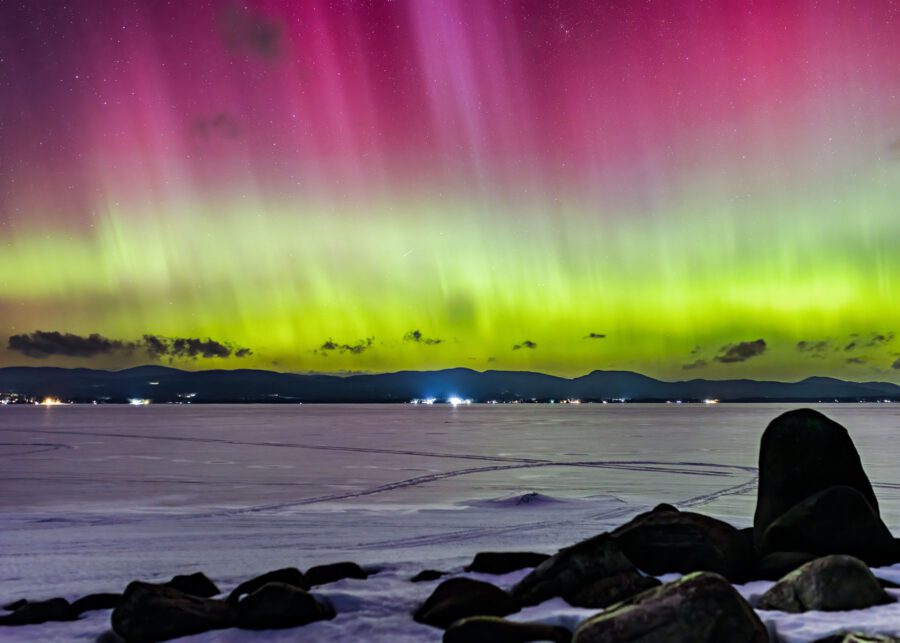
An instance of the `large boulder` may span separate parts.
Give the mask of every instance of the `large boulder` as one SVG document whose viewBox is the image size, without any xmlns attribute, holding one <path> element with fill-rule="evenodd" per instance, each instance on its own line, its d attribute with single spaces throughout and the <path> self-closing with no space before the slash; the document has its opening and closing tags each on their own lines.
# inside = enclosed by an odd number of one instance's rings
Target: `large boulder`
<svg viewBox="0 0 900 643">
<path fill-rule="evenodd" d="M 356 563 L 352 562 L 340 562 L 336 563 L 316 566 L 309 568 L 305 574 L 305 581 L 309 587 L 327 584 L 348 578 L 353 579 L 366 579 L 370 575 Z"/>
<path fill-rule="evenodd" d="M 427 582 L 438 580 L 449 572 L 431 569 L 426 569 L 419 572 L 409 580 L 414 583 Z"/>
<path fill-rule="evenodd" d="M 474 616 L 506 616 L 519 610 L 519 605 L 508 593 L 491 584 L 467 578 L 452 578 L 441 583 L 421 606 L 414 612 L 414 621 L 445 629 L 459 619 Z"/>
<path fill-rule="evenodd" d="M 68 601 L 63 598 L 55 598 L 43 601 L 25 601 L 18 603 L 18 608 L 10 614 L 0 616 L 0 625 L 25 625 L 38 624 L 50 621 L 64 621 L 73 620 L 78 617 Z"/>
<path fill-rule="evenodd" d="M 313 622 L 333 618 L 335 614 L 330 605 L 322 603 L 302 588 L 284 583 L 272 582 L 263 586 L 247 596 L 237 604 L 238 627 L 251 630 L 280 629 L 301 626 Z"/>
<path fill-rule="evenodd" d="M 527 552 L 478 552 L 472 562 L 466 567 L 465 571 L 498 575 L 509 573 L 520 569 L 536 567 L 549 558 L 547 554 Z"/>
<path fill-rule="evenodd" d="M 854 488 L 846 486 L 830 487 L 806 498 L 787 510 L 767 527 L 759 541 L 759 549 L 762 554 L 781 551 L 804 551 L 819 555 L 844 554 L 856 556 L 874 565 L 891 564 L 897 559 L 896 546 L 893 536 L 864 496 Z"/>
<path fill-rule="evenodd" d="M 809 562 L 780 580 L 761 597 L 757 606 L 759 609 L 798 613 L 809 611 L 845 611 L 865 608 L 888 603 L 893 601 L 864 562 L 851 556 L 832 555 Z"/>
<path fill-rule="evenodd" d="M 696 513 L 658 508 L 640 515 L 612 532 L 628 559 L 644 572 L 654 575 L 669 573 L 689 573 L 697 571 L 708 571 L 717 573 L 735 582 L 741 582 L 747 578 L 755 558 L 752 544 L 740 530 L 722 521 Z"/>
<path fill-rule="evenodd" d="M 206 598 L 218 595 L 221 592 L 214 582 L 201 572 L 197 572 L 187 575 L 177 575 L 163 585 L 191 595 L 198 596 Z"/>
<path fill-rule="evenodd" d="M 235 626 L 237 622 L 237 611 L 228 602 L 187 594 L 171 587 L 135 581 L 129 584 L 116 608 L 112 612 L 111 621 L 114 632 L 130 643 L 147 643 L 166 640 Z"/>
<path fill-rule="evenodd" d="M 583 587 L 573 594 L 564 597 L 569 604 L 576 607 L 591 608 L 605 608 L 622 601 L 649 589 L 660 586 L 662 584 L 658 579 L 635 572 L 627 572 L 595 581 Z"/>
<path fill-rule="evenodd" d="M 452 624 L 446 631 L 442 639 L 443 643 L 525 643 L 537 641 L 549 641 L 553 643 L 570 643 L 572 636 L 570 631 L 562 627 L 536 623 L 528 623 L 514 622 L 495 617 L 478 616 L 459 620 Z"/>
<path fill-rule="evenodd" d="M 115 608 L 122 596 L 120 593 L 97 593 L 82 597 L 72 602 L 71 607 L 74 613 L 79 615 L 85 612 L 99 610 Z"/>
<path fill-rule="evenodd" d="M 697 572 L 657 588 L 649 590 L 614 606 L 582 623 L 574 635 L 573 643 L 721 643 L 768 643 L 767 630 L 751 607 L 723 576 L 706 572 Z"/>
<path fill-rule="evenodd" d="M 570 596 L 585 586 L 598 580 L 626 572 L 636 572 L 636 568 L 625 555 L 619 542 L 608 534 L 601 534 L 563 549 L 542 563 L 518 583 L 512 590 L 513 596 L 524 605 L 535 605 L 553 597 Z"/>
<path fill-rule="evenodd" d="M 252 593 L 269 583 L 281 583 L 305 589 L 310 589 L 303 574 L 298 569 L 291 567 L 271 571 L 246 581 L 237 586 L 228 596 L 227 601 L 231 603 L 237 603 L 243 595 Z"/>
<path fill-rule="evenodd" d="M 857 451 L 846 429 L 818 412 L 810 409 L 800 409 L 787 412 L 776 418 L 769 424 L 762 437 L 759 459 L 759 477 L 757 505 L 754 520 L 754 539 L 758 545 L 769 525 L 790 508 L 808 497 L 831 487 L 846 486 L 855 488 L 868 502 L 878 516 L 878 503 L 869 480 L 864 471 Z"/>
</svg>

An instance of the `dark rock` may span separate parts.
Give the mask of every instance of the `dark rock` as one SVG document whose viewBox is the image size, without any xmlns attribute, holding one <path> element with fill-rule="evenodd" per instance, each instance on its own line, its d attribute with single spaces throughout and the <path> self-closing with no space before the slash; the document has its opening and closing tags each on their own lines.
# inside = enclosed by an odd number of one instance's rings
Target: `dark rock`
<svg viewBox="0 0 900 643">
<path fill-rule="evenodd" d="M 849 556 L 832 555 L 809 562 L 780 580 L 761 597 L 758 605 L 759 609 L 798 613 L 814 610 L 819 611 L 843 611 L 859 609 L 893 602 L 892 598 L 886 593 L 864 561 Z"/>
<path fill-rule="evenodd" d="M 189 575 L 177 575 L 163 585 L 180 591 L 187 594 L 207 598 L 218 595 L 220 591 L 213 581 L 200 571 Z"/>
<path fill-rule="evenodd" d="M 111 630 L 107 630 L 99 635 L 95 640 L 95 643 L 126 643 L 124 639 Z"/>
<path fill-rule="evenodd" d="M 645 576 L 635 572 L 628 572 L 598 580 L 582 588 L 573 594 L 564 598 L 572 606 L 588 608 L 605 608 L 629 598 L 641 592 L 662 585 L 659 580 L 651 576 Z"/>
<path fill-rule="evenodd" d="M 722 521 L 692 512 L 654 510 L 637 516 L 632 520 L 613 531 L 612 536 L 619 542 L 626 557 L 640 569 L 648 574 L 657 575 L 674 572 L 689 573 L 696 571 L 708 571 L 717 573 L 735 582 L 746 580 L 754 560 L 753 546 L 738 529 Z"/>
<path fill-rule="evenodd" d="M 550 641 L 554 643 L 570 643 L 573 634 L 565 628 L 535 623 L 522 623 L 509 621 L 496 617 L 478 616 L 459 620 L 452 624 L 445 632 L 443 638 L 443 643 L 524 643 L 536 641 Z"/>
<path fill-rule="evenodd" d="M 313 622 L 333 618 L 335 614 L 330 605 L 323 604 L 301 587 L 272 581 L 247 596 L 237 606 L 239 627 L 252 630 L 279 629 L 301 626 Z"/>
<path fill-rule="evenodd" d="M 624 572 L 633 572 L 637 570 L 623 552 L 620 544 L 608 534 L 601 534 L 564 549 L 542 563 L 517 584 L 512 591 L 513 596 L 524 605 L 535 605 L 552 597 L 571 595 L 583 587 L 595 581 Z"/>
<path fill-rule="evenodd" d="M 759 542 L 760 553 L 765 554 L 777 551 L 807 551 L 818 555 L 845 554 L 860 558 L 873 565 L 889 564 L 895 561 L 894 540 L 890 532 L 862 494 L 851 487 L 841 486 L 826 489 L 803 500 L 789 509 L 769 525 Z"/>
<path fill-rule="evenodd" d="M 754 540 L 759 545 L 768 526 L 789 509 L 810 496 L 835 486 L 848 486 L 857 490 L 868 502 L 877 517 L 878 503 L 852 440 L 845 428 L 816 411 L 809 409 L 800 409 L 787 412 L 776 418 L 769 424 L 762 437 L 759 459 L 759 477 L 757 507 L 754 518 Z"/>
<path fill-rule="evenodd" d="M 325 565 L 315 566 L 307 570 L 304 576 L 309 587 L 313 587 L 338 581 L 346 578 L 357 579 L 367 579 L 369 574 L 362 569 L 359 565 L 353 562 L 341 562 Z"/>
<path fill-rule="evenodd" d="M 171 587 L 135 581 L 128 585 L 121 600 L 112 613 L 111 619 L 113 631 L 130 643 L 146 643 L 165 640 L 234 626 L 238 623 L 236 609 L 227 602 L 188 594 Z"/>
<path fill-rule="evenodd" d="M 12 602 L 7 604 L 3 606 L 3 609 L 9 611 L 13 611 L 17 610 L 23 606 L 29 601 L 23 598 Z"/>
<path fill-rule="evenodd" d="M 97 593 L 82 597 L 72 602 L 71 608 L 77 616 L 85 612 L 97 610 L 112 609 L 117 605 L 122 596 L 120 593 Z"/>
<path fill-rule="evenodd" d="M 900 584 L 889 580 L 878 577 L 876 577 L 880 585 L 885 589 L 900 589 Z"/>
<path fill-rule="evenodd" d="M 575 633 L 572 643 L 723 643 L 768 643 L 767 630 L 751 607 L 722 576 L 706 572 L 699 572 L 637 595 L 583 622 Z"/>
<path fill-rule="evenodd" d="M 670 504 L 666 503 L 660 503 L 653 508 L 650 512 L 678 512 L 679 510 L 674 506 Z"/>
<path fill-rule="evenodd" d="M 467 578 L 452 578 L 441 583 L 421 606 L 414 612 L 414 621 L 442 628 L 446 628 L 459 619 L 474 616 L 505 616 L 519 610 L 519 605 L 508 593 L 491 584 Z"/>
<path fill-rule="evenodd" d="M 773 552 L 758 559 L 754 571 L 753 578 L 757 580 L 778 580 L 805 564 L 818 558 L 818 555 L 807 552 Z"/>
<path fill-rule="evenodd" d="M 280 583 L 304 589 L 309 589 L 305 577 L 298 569 L 291 567 L 271 571 L 254 578 L 246 581 L 237 586 L 230 594 L 227 598 L 227 602 L 234 603 L 238 602 L 241 596 L 252 593 L 269 583 Z"/>
<path fill-rule="evenodd" d="M 446 572 L 430 569 L 426 569 L 418 573 L 410 579 L 413 583 L 432 581 L 436 580 L 447 574 Z"/>
<path fill-rule="evenodd" d="M 876 634 L 854 633 L 841 633 L 818 639 L 812 643 L 900 643 L 900 638 L 893 637 L 888 635 Z"/>
<path fill-rule="evenodd" d="M 525 568 L 536 567 L 550 557 L 548 554 L 525 552 L 479 552 L 475 556 L 471 564 L 466 567 L 465 571 L 499 575 Z"/>
<path fill-rule="evenodd" d="M 0 616 L 0 625 L 12 626 L 38 624 L 51 621 L 65 621 L 74 620 L 77 616 L 72 610 L 68 601 L 63 598 L 56 598 L 44 601 L 27 601 L 12 613 Z"/>
</svg>

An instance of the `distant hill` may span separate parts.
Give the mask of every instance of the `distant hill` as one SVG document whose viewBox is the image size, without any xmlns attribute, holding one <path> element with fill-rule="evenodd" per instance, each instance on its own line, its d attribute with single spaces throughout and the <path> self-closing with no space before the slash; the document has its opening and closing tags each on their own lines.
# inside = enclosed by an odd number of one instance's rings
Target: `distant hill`
<svg viewBox="0 0 900 643">
<path fill-rule="evenodd" d="M 452 395 L 478 402 L 541 401 L 572 399 L 591 401 L 623 399 L 629 401 L 694 401 L 706 399 L 725 401 L 851 401 L 900 400 L 900 386 L 885 382 L 850 382 L 832 378 L 812 377 L 796 382 L 759 381 L 746 379 L 728 380 L 695 380 L 666 382 L 629 371 L 597 371 L 572 379 L 531 372 L 503 371 L 478 371 L 462 368 L 433 371 L 407 371 L 346 376 L 283 373 L 259 370 L 223 370 L 187 371 L 158 366 L 145 366 L 117 371 L 39 367 L 0 367 L 0 393 L 17 393 L 38 398 L 53 396 L 66 400 L 123 402 L 133 398 L 144 398 L 159 402 L 228 403 L 251 402 L 371 402 L 376 403 L 407 402 L 415 398 L 436 398 L 441 401 Z"/>
</svg>

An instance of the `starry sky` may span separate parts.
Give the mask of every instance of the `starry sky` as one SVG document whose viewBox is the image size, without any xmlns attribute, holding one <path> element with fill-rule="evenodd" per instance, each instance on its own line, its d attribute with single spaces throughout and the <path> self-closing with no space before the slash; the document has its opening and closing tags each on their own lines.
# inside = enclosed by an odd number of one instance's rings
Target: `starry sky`
<svg viewBox="0 0 900 643">
<path fill-rule="evenodd" d="M 0 3 L 0 364 L 112 367 L 158 362 L 186 368 L 255 368 L 336 373 L 453 367 L 532 370 L 572 376 L 596 369 L 629 369 L 668 379 L 829 375 L 858 380 L 900 380 L 900 177 L 900 4 L 895 0 L 660 0 L 599 2 L 595 0 L 191 0 L 9 0 Z"/>
</svg>

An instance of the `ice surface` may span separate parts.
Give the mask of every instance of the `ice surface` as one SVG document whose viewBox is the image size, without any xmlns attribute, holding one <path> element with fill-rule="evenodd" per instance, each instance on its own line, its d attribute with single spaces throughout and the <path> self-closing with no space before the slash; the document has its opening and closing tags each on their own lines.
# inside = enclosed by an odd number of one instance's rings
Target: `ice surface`
<svg viewBox="0 0 900 643">
<path fill-rule="evenodd" d="M 440 641 L 441 631 L 414 623 L 408 615 L 440 581 L 412 584 L 408 579 L 424 567 L 443 569 L 510 587 L 525 571 L 497 577 L 462 572 L 477 550 L 551 551 L 613 527 L 658 502 L 668 502 L 747 526 L 753 512 L 758 441 L 767 422 L 790 405 L 723 405 L 466 406 L 104 407 L 0 408 L 0 601 L 61 595 L 71 599 L 90 592 L 121 590 L 131 579 L 164 580 L 175 574 L 203 570 L 226 592 L 243 579 L 290 564 L 300 568 L 347 559 L 381 570 L 367 580 L 348 580 L 316 589 L 336 604 L 340 615 L 333 621 L 277 632 L 253 633 L 233 630 L 190 637 L 185 641 Z M 900 428 L 900 409 L 895 405 L 826 405 L 822 410 L 849 428 L 878 494 L 885 519 L 895 532 L 900 524 L 900 479 L 892 435 Z M 890 605 L 849 613 L 789 615 L 760 612 L 783 640 L 800 643 L 846 629 L 900 634 L 900 606 Z M 91 641 L 109 625 L 109 611 L 101 611 L 75 622 L 0 629 L 0 640 Z M 511 618 L 574 626 L 594 611 L 573 608 L 558 599 L 527 609 Z M 755 583 L 739 588 L 752 601 L 771 584 Z M 899 567 L 877 571 L 884 579 L 900 580 Z"/>
</svg>

